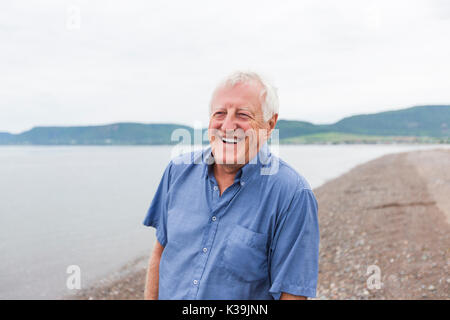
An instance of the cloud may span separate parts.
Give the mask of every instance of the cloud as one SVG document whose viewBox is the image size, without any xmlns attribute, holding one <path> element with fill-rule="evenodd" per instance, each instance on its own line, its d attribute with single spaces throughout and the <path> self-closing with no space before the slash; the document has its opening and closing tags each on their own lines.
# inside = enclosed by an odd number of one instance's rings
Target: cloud
<svg viewBox="0 0 450 320">
<path fill-rule="evenodd" d="M 7 0 L 0 3 L 0 69 L 0 131 L 22 131 L 36 125 L 64 125 L 108 123 L 117 121 L 170 122 L 192 124 L 197 120 L 207 123 L 207 104 L 216 83 L 225 75 L 236 69 L 251 69 L 262 72 L 274 80 L 280 94 L 280 117 L 306 120 L 321 123 L 334 121 L 351 114 L 373 112 L 425 103 L 445 103 L 450 101 L 450 93 L 446 85 L 450 71 L 448 38 L 450 31 L 449 2 L 436 0 L 362 1 L 229 1 L 218 3 L 207 1 L 188 2 L 142 1 L 131 2 L 90 0 L 42 1 L 36 3 L 20 0 Z M 72 5 L 80 11 L 80 29 L 71 30 L 66 27 Z"/>
</svg>

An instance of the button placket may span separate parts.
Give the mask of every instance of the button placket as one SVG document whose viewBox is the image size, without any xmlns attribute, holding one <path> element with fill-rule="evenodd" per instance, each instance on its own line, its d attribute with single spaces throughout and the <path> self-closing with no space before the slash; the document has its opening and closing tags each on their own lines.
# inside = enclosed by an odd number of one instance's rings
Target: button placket
<svg viewBox="0 0 450 320">
<path fill-rule="evenodd" d="M 192 277 L 192 287 L 190 293 L 191 299 L 196 299 L 198 293 L 200 289 L 200 282 L 203 276 L 204 271 L 208 260 L 210 249 L 213 245 L 213 241 L 214 241 L 217 230 L 218 224 L 216 223 L 208 223 L 208 227 L 205 230 L 201 248 L 202 248 L 195 263 L 196 263 L 195 271 Z M 216 222 L 218 217 L 213 216 L 210 221 Z"/>
</svg>

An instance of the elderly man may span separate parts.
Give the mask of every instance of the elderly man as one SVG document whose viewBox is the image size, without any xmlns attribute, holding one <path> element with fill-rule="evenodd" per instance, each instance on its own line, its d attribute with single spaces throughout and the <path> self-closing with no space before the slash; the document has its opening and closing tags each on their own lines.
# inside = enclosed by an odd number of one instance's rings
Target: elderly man
<svg viewBox="0 0 450 320">
<path fill-rule="evenodd" d="M 225 79 L 217 88 L 213 94 L 210 107 L 210 120 L 208 134 L 211 146 L 205 150 L 185 155 L 171 161 L 167 167 L 144 221 L 144 225 L 156 228 L 157 241 L 150 258 L 145 293 L 145 299 L 304 299 L 315 296 L 318 272 L 319 231 L 316 199 L 307 181 L 285 162 L 270 153 L 267 141 L 275 127 L 278 117 L 278 99 L 275 89 L 256 73 L 237 72 Z"/>
</svg>

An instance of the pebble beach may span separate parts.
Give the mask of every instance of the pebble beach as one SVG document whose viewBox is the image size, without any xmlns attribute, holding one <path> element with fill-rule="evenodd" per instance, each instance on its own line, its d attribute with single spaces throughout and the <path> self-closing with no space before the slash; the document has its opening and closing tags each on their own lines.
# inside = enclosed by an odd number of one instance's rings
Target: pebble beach
<svg viewBox="0 0 450 320">
<path fill-rule="evenodd" d="M 387 155 L 360 165 L 314 190 L 319 206 L 319 221 L 321 238 L 319 280 L 316 299 L 450 299 L 450 169 L 450 150 L 437 150 L 416 151 Z M 148 256 L 142 256 L 124 266 L 121 270 L 65 299 L 113 300 L 143 299 L 146 270 Z"/>
</svg>

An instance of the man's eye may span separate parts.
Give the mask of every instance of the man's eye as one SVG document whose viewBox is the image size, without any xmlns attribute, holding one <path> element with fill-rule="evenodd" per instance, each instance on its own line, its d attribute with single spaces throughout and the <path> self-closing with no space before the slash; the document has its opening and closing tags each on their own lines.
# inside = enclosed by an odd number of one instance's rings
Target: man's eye
<svg viewBox="0 0 450 320">
<path fill-rule="evenodd" d="M 248 118 L 250 116 L 248 114 L 242 113 L 237 114 L 242 117 L 244 117 Z"/>
</svg>

